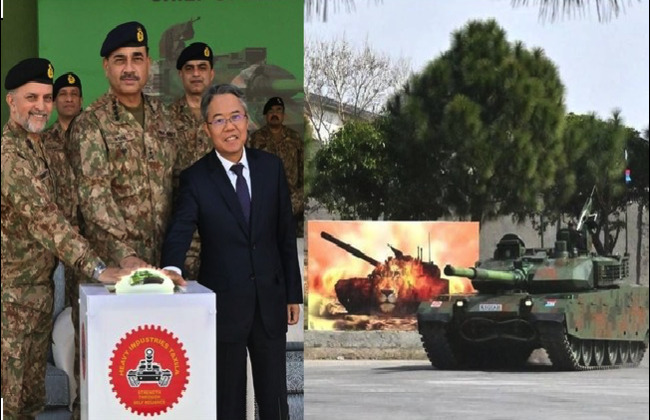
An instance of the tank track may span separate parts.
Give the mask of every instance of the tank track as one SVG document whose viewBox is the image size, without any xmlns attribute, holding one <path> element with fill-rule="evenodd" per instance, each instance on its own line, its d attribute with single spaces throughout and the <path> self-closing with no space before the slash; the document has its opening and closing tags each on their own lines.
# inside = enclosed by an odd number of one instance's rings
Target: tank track
<svg viewBox="0 0 650 420">
<path fill-rule="evenodd" d="M 463 341 L 448 330 L 447 324 L 436 322 L 427 322 L 420 326 L 421 341 L 429 360 L 434 367 L 440 370 L 475 369 L 477 368 L 490 369 L 517 368 L 524 366 L 535 346 L 508 346 L 497 347 L 475 346 Z"/>
<path fill-rule="evenodd" d="M 438 369 L 445 370 L 450 370 L 462 368 L 463 362 L 457 358 L 458 353 L 457 349 L 453 349 L 451 344 L 447 338 L 447 332 L 444 324 L 440 323 L 430 323 L 425 323 L 420 326 L 420 334 L 424 349 L 431 364 Z"/>
<path fill-rule="evenodd" d="M 564 325 L 559 323 L 543 322 L 538 322 L 537 327 L 542 344 L 556 370 L 583 371 L 614 369 L 629 367 L 637 367 L 643 358 L 648 346 L 647 334 L 645 340 L 638 350 L 639 352 L 633 360 L 621 361 L 620 357 L 616 357 L 616 364 L 610 364 L 607 354 L 604 355 L 604 360 L 600 366 L 593 364 L 593 357 L 591 357 L 591 363 L 585 364 L 581 355 L 571 346 L 581 345 L 583 340 L 568 335 Z M 617 349 L 621 341 L 614 341 Z"/>
<path fill-rule="evenodd" d="M 487 351 L 482 348 L 475 348 L 463 342 L 448 331 L 448 324 L 437 322 L 427 322 L 419 326 L 422 344 L 429 360 L 434 367 L 440 370 L 451 370 L 481 368 L 502 368 L 507 367 L 514 368 L 524 366 L 533 348 L 524 347 L 517 349 L 502 348 L 497 350 Z M 615 369 L 627 367 L 637 367 L 643 358 L 648 347 L 648 335 L 638 348 L 634 358 L 629 357 L 625 362 L 621 362 L 620 356 L 616 357 L 616 364 L 609 363 L 606 348 L 601 365 L 596 365 L 592 356 L 590 363 L 585 364 L 581 355 L 576 349 L 584 341 L 567 335 L 563 324 L 547 322 L 540 322 L 536 325 L 542 347 L 546 350 L 555 370 L 580 371 Z M 616 349 L 621 342 L 615 342 Z M 595 354 L 592 348 L 591 355 Z"/>
</svg>

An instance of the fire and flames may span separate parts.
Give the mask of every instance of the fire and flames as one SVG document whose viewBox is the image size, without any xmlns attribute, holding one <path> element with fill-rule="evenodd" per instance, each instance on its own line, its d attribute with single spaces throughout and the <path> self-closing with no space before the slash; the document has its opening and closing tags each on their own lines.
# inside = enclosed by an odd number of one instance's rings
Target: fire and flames
<svg viewBox="0 0 650 420">
<path fill-rule="evenodd" d="M 438 295 L 449 293 L 472 293 L 473 289 L 470 281 L 462 278 L 443 278 L 439 267 L 436 263 L 422 261 L 420 247 L 417 258 L 406 254 L 397 248 L 390 247 L 395 255 L 387 257 L 383 262 L 372 259 L 378 252 L 371 254 L 359 251 L 369 249 L 367 235 L 362 234 L 364 224 L 381 222 L 317 222 L 328 224 L 319 229 L 333 231 L 345 239 L 353 235 L 354 246 L 346 242 L 331 238 L 335 235 L 323 235 L 331 244 L 319 237 L 320 232 L 315 230 L 309 222 L 309 263 L 308 267 L 309 289 L 309 326 L 315 329 L 413 329 L 415 324 L 414 317 L 420 302 L 429 300 Z M 395 232 L 400 236 L 388 235 L 383 238 L 407 248 L 399 239 L 405 237 L 411 239 L 416 236 L 403 230 Z M 478 253 L 477 243 L 474 252 L 461 252 L 460 255 L 467 255 L 475 261 Z M 446 247 L 441 247 L 438 239 L 433 247 L 440 254 L 445 254 Z M 472 241 L 464 240 L 460 248 L 471 248 Z M 412 318 L 407 322 L 395 322 L 397 317 Z M 455 263 L 469 265 L 461 259 L 455 258 Z M 382 255 L 386 254 L 386 243 L 384 239 Z M 477 235 L 471 228 L 465 231 Z M 390 222 L 393 229 L 398 222 Z M 350 327 L 349 323 L 361 325 Z M 341 224 L 345 226 L 337 232 Z M 448 263 L 449 259 L 440 262 Z"/>
</svg>

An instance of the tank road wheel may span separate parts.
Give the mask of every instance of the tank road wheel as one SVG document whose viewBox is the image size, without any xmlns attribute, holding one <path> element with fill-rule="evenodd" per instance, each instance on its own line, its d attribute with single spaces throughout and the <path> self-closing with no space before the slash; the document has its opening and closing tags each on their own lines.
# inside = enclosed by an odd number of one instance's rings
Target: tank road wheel
<svg viewBox="0 0 650 420">
<path fill-rule="evenodd" d="M 590 366 L 593 356 L 593 344 L 592 340 L 584 339 L 580 341 L 580 353 L 582 364 L 585 366 Z"/>
<path fill-rule="evenodd" d="M 602 366 L 604 362 L 605 358 L 605 343 L 601 340 L 593 340 L 593 359 L 592 364 L 596 366 Z"/>
<path fill-rule="evenodd" d="M 619 346 L 619 342 L 614 340 L 608 340 L 605 344 L 606 361 L 606 365 L 611 365 L 613 366 L 617 364 L 618 358 Z"/>
<path fill-rule="evenodd" d="M 581 344 L 579 339 L 568 334 L 565 326 L 559 323 L 551 322 L 538 322 L 536 325 L 542 346 L 546 351 L 551 362 L 555 370 L 562 370 L 575 371 L 584 369 L 580 363 L 580 356 Z"/>
<path fill-rule="evenodd" d="M 567 338 L 569 345 L 569 350 L 573 359 L 575 359 L 576 363 L 580 364 L 581 358 L 581 340 L 573 336 L 567 336 Z"/>
<path fill-rule="evenodd" d="M 625 340 L 621 340 L 623 341 L 619 341 L 619 353 L 618 351 L 619 360 L 621 364 L 625 364 L 629 362 L 630 354 L 630 342 Z"/>
<path fill-rule="evenodd" d="M 648 343 L 649 337 L 648 333 L 646 333 L 645 338 L 643 342 L 636 342 L 639 350 L 638 349 L 638 354 L 636 360 L 632 360 L 632 364 L 638 365 L 643 359 L 646 351 L 648 347 Z"/>
<path fill-rule="evenodd" d="M 646 332 L 645 340 L 641 342 L 634 342 L 633 345 L 636 344 L 637 348 L 636 357 L 632 358 L 631 362 L 636 366 L 641 363 L 643 359 L 648 346 L 648 335 Z"/>
<path fill-rule="evenodd" d="M 635 365 L 639 364 L 643 358 L 644 352 L 644 344 L 641 342 L 637 342 L 635 341 L 630 343 L 629 362 Z"/>
</svg>

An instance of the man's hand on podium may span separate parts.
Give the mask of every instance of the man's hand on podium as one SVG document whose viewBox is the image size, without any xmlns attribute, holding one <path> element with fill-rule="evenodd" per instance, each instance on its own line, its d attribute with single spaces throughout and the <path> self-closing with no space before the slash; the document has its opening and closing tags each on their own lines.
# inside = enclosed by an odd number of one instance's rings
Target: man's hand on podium
<svg viewBox="0 0 650 420">
<path fill-rule="evenodd" d="M 102 271 L 98 278 L 99 281 L 104 284 L 114 284 L 118 282 L 122 277 L 130 274 L 132 270 L 130 269 L 126 269 L 114 267 L 108 267 Z"/>
<path fill-rule="evenodd" d="M 175 285 L 180 286 L 184 286 L 186 285 L 186 281 L 184 279 L 180 274 L 173 270 L 167 269 L 161 269 L 161 271 L 165 274 L 173 281 Z"/>
</svg>

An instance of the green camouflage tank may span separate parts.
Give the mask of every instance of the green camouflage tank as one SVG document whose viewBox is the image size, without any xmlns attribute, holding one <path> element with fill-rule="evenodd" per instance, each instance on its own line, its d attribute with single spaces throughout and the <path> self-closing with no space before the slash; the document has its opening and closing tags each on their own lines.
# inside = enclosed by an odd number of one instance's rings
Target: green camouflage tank
<svg viewBox="0 0 650 420">
<path fill-rule="evenodd" d="M 439 369 L 510 367 L 524 366 L 534 348 L 545 348 L 554 367 L 559 370 L 586 370 L 639 365 L 648 346 L 649 308 L 649 288 L 629 283 L 628 256 L 598 256 L 590 253 L 590 238 L 585 227 L 588 210 L 584 210 L 576 229 L 565 228 L 558 231 L 554 249 L 526 248 L 523 241 L 515 234 L 506 234 L 499 242 L 492 258 L 471 268 L 445 267 L 444 272 L 447 276 L 458 276 L 470 278 L 476 293 L 463 295 L 442 295 L 420 304 L 417 315 L 418 327 L 425 350 L 433 366 Z"/>
</svg>

